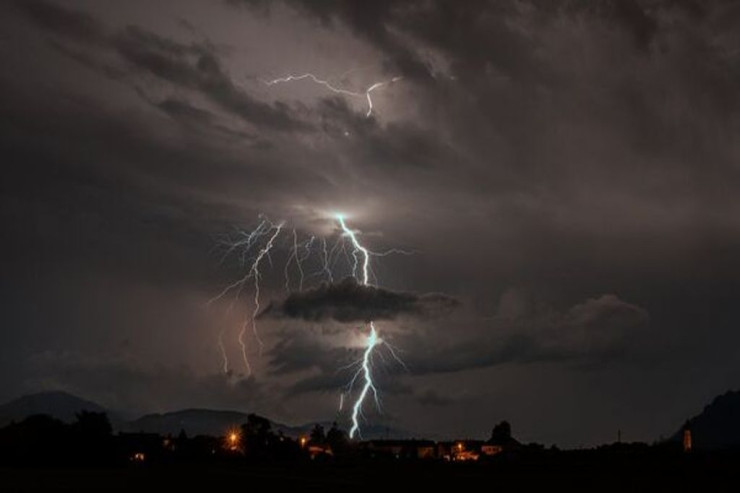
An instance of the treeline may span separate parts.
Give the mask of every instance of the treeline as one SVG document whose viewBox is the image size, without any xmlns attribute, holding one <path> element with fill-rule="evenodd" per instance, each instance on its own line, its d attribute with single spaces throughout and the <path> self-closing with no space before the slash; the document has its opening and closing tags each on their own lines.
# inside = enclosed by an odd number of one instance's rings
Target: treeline
<svg viewBox="0 0 740 493">
<path fill-rule="evenodd" d="M 77 415 L 77 420 L 70 425 L 46 415 L 37 415 L 31 416 L 18 423 L 11 423 L 0 430 L 0 462 L 5 465 L 39 464 L 44 465 L 58 464 L 62 465 L 79 464 L 105 464 L 114 461 L 116 457 L 116 446 L 111 425 L 106 414 L 83 411 Z"/>
<path fill-rule="evenodd" d="M 74 422 L 68 424 L 47 415 L 33 415 L 19 422 L 14 422 L 0 429 L 0 465 L 20 466 L 27 465 L 91 466 L 127 463 L 144 465 L 154 463 L 176 462 L 233 461 L 243 460 L 260 461 L 281 461 L 320 460 L 352 453 L 346 434 L 335 425 L 327 432 L 318 424 L 308 436 L 296 439 L 274 431 L 269 420 L 254 414 L 249 415 L 245 423 L 231 430 L 225 430 L 225 435 L 220 437 L 202 436 L 188 437 L 183 430 L 176 436 L 147 433 L 114 433 L 107 414 L 83 411 L 77 415 Z"/>
<path fill-rule="evenodd" d="M 651 445 L 640 443 L 616 443 L 586 450 L 561 451 L 554 446 L 547 449 L 539 444 L 521 444 L 511 436 L 511 427 L 507 421 L 495 426 L 488 441 L 462 440 L 439 442 L 424 440 L 386 440 L 350 441 L 346 433 L 335 424 L 327 430 L 317 424 L 308 435 L 295 438 L 273 431 L 270 420 L 254 414 L 249 415 L 245 423 L 224 432 L 223 436 L 187 436 L 183 430 L 176 436 L 147 433 L 114 433 L 107 414 L 83 411 L 69 424 L 45 415 L 32 416 L 0 429 L 0 466 L 104 466 L 126 464 L 137 466 L 166 463 L 251 462 L 271 462 L 380 461 L 384 460 L 501 463 L 523 463 L 604 462 L 615 463 L 637 459 L 643 464 L 654 464 L 684 455 L 679 443 L 667 442 Z"/>
</svg>

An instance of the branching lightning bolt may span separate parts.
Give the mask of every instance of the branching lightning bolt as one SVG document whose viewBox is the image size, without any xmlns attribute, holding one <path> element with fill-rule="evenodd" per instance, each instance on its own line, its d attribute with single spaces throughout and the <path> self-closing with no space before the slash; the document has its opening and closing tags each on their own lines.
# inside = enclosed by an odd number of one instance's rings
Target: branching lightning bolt
<svg viewBox="0 0 740 493">
<path fill-rule="evenodd" d="M 260 279 L 261 275 L 259 269 L 260 261 L 267 255 L 268 257 L 275 240 L 280 233 L 284 223 L 280 222 L 274 228 L 274 232 L 264 247 L 260 250 L 253 263 L 249 274 L 254 280 L 254 309 L 252 313 L 251 322 L 254 335 L 260 347 L 260 355 L 264 347 L 264 345 L 259 335 L 257 329 L 256 318 L 260 309 Z M 242 330 L 239 335 L 239 342 L 241 346 L 245 364 L 249 366 L 248 360 L 246 354 L 246 346 L 243 340 L 244 334 L 246 331 L 246 323 L 242 328 Z"/>
<path fill-rule="evenodd" d="M 257 227 L 249 233 L 241 232 L 238 240 L 229 243 L 225 256 L 237 249 L 242 249 L 242 262 L 246 264 L 250 260 L 246 258 L 252 246 L 263 237 L 272 233 L 265 244 L 251 260 L 250 267 L 244 276 L 226 287 L 216 296 L 208 301 L 209 305 L 227 296 L 230 292 L 235 291 L 235 295 L 228 307 L 227 313 L 231 312 L 247 282 L 252 280 L 254 284 L 254 296 L 253 300 L 254 306 L 251 317 L 245 318 L 238 336 L 242 356 L 247 376 L 251 375 L 252 370 L 247 353 L 246 341 L 244 337 L 250 323 L 261 352 L 264 345 L 257 330 L 256 318 L 260 308 L 260 264 L 264 258 L 269 256 L 271 250 L 284 225 L 282 221 L 276 224 L 263 218 Z M 223 342 L 224 330 L 220 330 L 218 341 L 223 360 L 223 373 L 229 373 L 229 362 Z"/>
<path fill-rule="evenodd" d="M 308 79 L 317 84 L 322 86 L 335 93 L 353 97 L 365 98 L 367 102 L 368 108 L 366 114 L 368 118 L 372 115 L 374 106 L 371 95 L 372 92 L 383 87 L 401 80 L 402 77 L 398 76 L 394 77 L 387 81 L 377 82 L 368 87 L 364 92 L 353 91 L 334 86 L 328 80 L 324 80 L 311 73 L 307 73 L 299 75 L 289 75 L 285 77 L 279 78 L 269 81 L 263 81 L 266 85 L 271 86 L 281 83 L 304 80 Z"/>
<path fill-rule="evenodd" d="M 358 238 L 359 232 L 348 227 L 343 215 L 335 215 L 339 227 L 336 241 L 330 249 L 326 237 L 301 236 L 296 228 L 292 228 L 292 235 L 286 235 L 283 245 L 289 242 L 289 251 L 283 267 L 286 291 L 290 293 L 296 282 L 291 283 L 291 266 L 295 261 L 298 276 L 297 285 L 300 292 L 313 278 L 325 279 L 333 283 L 335 264 L 344 264 L 343 269 L 348 269 L 357 282 L 365 286 L 373 286 L 371 279 L 375 279 L 371 263 L 371 257 L 383 257 L 393 253 L 408 254 L 412 252 L 394 249 L 383 252 L 374 252 L 365 247 Z M 233 252 L 239 252 L 239 258 L 246 271 L 241 278 L 226 286 L 209 304 L 231 295 L 226 314 L 231 312 L 250 281 L 253 292 L 252 306 L 242 323 L 238 338 L 247 377 L 253 373 L 247 352 L 246 334 L 250 326 L 261 353 L 264 346 L 257 329 L 257 320 L 261 307 L 260 299 L 262 275 L 261 266 L 266 258 L 272 264 L 271 254 L 281 234 L 286 230 L 284 221 L 273 222 L 261 215 L 260 222 L 251 232 L 238 232 L 235 238 L 224 242 L 226 249 L 224 258 Z M 386 347 L 390 356 L 405 368 L 395 349 L 380 337 L 374 321 L 369 321 L 369 333 L 364 337 L 362 357 L 345 368 L 356 368 L 348 385 L 340 394 L 339 412 L 344 408 L 345 399 L 351 396 L 356 383 L 363 382 L 351 407 L 351 420 L 350 439 L 360 434 L 360 420 L 368 394 L 372 393 L 376 405 L 380 410 L 380 401 L 373 377 L 373 360 L 376 356 L 385 362 L 384 354 L 377 349 L 382 345 Z M 219 332 L 218 344 L 223 360 L 223 372 L 229 373 L 229 363 L 223 339 L 225 329 Z M 319 269 L 312 271 L 312 264 Z M 346 258 L 346 264 L 340 260 Z"/>
<path fill-rule="evenodd" d="M 359 419 L 364 401 L 369 391 L 372 391 L 377 406 L 379 407 L 377 392 L 372 376 L 372 355 L 376 346 L 384 341 L 378 337 L 374 322 L 370 321 L 370 332 L 366 339 L 366 344 L 360 367 L 350 383 L 350 387 L 361 374 L 364 381 L 362 388 L 352 408 L 352 426 L 349 433 L 350 438 L 354 438 L 355 434 L 359 433 Z M 358 269 L 361 274 L 360 281 L 365 286 L 369 285 L 370 263 L 371 252 L 358 241 L 356 232 L 346 226 L 343 215 L 337 215 L 337 219 L 343 232 L 350 240 L 353 246 L 352 256 L 354 260 L 353 269 L 353 275 L 358 276 Z"/>
</svg>

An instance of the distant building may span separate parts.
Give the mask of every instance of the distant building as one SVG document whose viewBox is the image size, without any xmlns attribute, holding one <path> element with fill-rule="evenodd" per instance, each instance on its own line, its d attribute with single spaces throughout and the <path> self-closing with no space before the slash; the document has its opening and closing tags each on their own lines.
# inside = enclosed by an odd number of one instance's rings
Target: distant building
<svg viewBox="0 0 740 493">
<path fill-rule="evenodd" d="M 493 456 L 502 452 L 503 450 L 503 446 L 495 444 L 486 443 L 481 446 L 481 454 L 487 456 Z"/>
<path fill-rule="evenodd" d="M 686 453 L 691 452 L 692 448 L 692 436 L 690 428 L 686 427 L 684 430 L 683 435 L 683 451 Z"/>
<path fill-rule="evenodd" d="M 458 440 L 451 442 L 437 442 L 437 457 L 444 460 L 449 461 L 463 462 L 468 461 L 475 461 L 479 459 L 482 452 L 481 449 L 484 444 L 478 440 Z"/>
<path fill-rule="evenodd" d="M 435 446 L 434 442 L 426 440 L 372 440 L 365 443 L 365 449 L 369 452 L 371 456 L 380 457 L 384 456 L 399 459 L 431 459 L 435 458 Z"/>
<path fill-rule="evenodd" d="M 310 444 L 307 448 L 309 455 L 311 459 L 321 459 L 331 457 L 334 455 L 332 449 L 328 445 L 316 444 Z"/>
<path fill-rule="evenodd" d="M 118 440 L 121 449 L 131 461 L 137 462 L 141 462 L 152 459 L 160 459 L 166 451 L 161 435 L 150 433 L 118 433 Z"/>
<path fill-rule="evenodd" d="M 502 421 L 493 428 L 491 438 L 484 444 L 485 452 L 481 446 L 481 452 L 487 456 L 495 455 L 504 452 L 515 452 L 522 449 L 522 444 L 514 438 L 513 439 L 510 422 Z"/>
<path fill-rule="evenodd" d="M 416 458 L 421 459 L 435 459 L 435 447 L 433 442 L 424 441 L 416 442 Z"/>
</svg>

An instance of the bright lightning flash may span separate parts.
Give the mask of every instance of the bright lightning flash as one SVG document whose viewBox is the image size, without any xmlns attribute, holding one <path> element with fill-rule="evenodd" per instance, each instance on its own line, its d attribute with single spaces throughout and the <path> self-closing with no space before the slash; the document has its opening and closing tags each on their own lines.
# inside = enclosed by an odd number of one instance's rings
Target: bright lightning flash
<svg viewBox="0 0 740 493">
<path fill-rule="evenodd" d="M 325 236 L 318 239 L 314 236 L 301 240 L 297 230 L 293 228 L 291 238 L 284 238 L 290 242 L 289 254 L 283 268 L 285 280 L 285 289 L 288 293 L 297 285 L 299 292 L 313 279 L 325 279 L 332 283 L 335 277 L 331 269 L 342 253 L 347 259 L 346 268 L 351 269 L 352 276 L 364 286 L 371 286 L 371 277 L 375 279 L 371 264 L 371 257 L 383 257 L 392 253 L 411 254 L 402 250 L 394 249 L 383 252 L 374 252 L 365 247 L 358 238 L 359 232 L 348 227 L 343 215 L 337 213 L 334 217 L 340 229 L 336 244 L 329 250 Z M 253 231 L 239 232 L 235 239 L 230 238 L 225 241 L 226 251 L 224 258 L 236 250 L 246 271 L 242 277 L 226 287 L 208 303 L 231 297 L 227 313 L 233 309 L 244 290 L 253 289 L 252 305 L 241 326 L 238 339 L 247 376 L 252 375 L 252 368 L 248 359 L 246 338 L 248 327 L 252 329 L 253 336 L 262 351 L 263 344 L 257 329 L 257 320 L 260 310 L 260 296 L 262 276 L 261 266 L 266 259 L 272 264 L 271 250 L 280 248 L 277 244 L 280 236 L 287 229 L 284 221 L 273 222 L 261 215 L 261 221 Z M 343 409 L 345 397 L 349 397 L 356 382 L 361 380 L 363 384 L 351 408 L 352 427 L 349 434 L 351 439 L 360 433 L 360 420 L 366 398 L 371 391 L 376 405 L 380 409 L 378 394 L 373 378 L 373 356 L 384 358 L 378 350 L 379 346 L 385 346 L 392 358 L 405 367 L 392 346 L 380 337 L 374 322 L 369 321 L 369 334 L 363 340 L 364 350 L 361 359 L 350 365 L 357 368 L 348 386 L 340 395 L 339 411 Z M 229 374 L 229 362 L 223 342 L 224 330 L 219 333 L 218 343 L 223 359 L 223 371 Z M 297 283 L 291 283 L 291 267 L 294 263 L 298 276 Z M 319 83 L 323 82 L 310 75 L 305 75 Z M 368 88 L 368 94 L 379 85 Z M 312 267 L 319 267 L 315 272 Z"/>
<path fill-rule="evenodd" d="M 379 337 L 373 321 L 370 321 L 370 332 L 365 341 L 365 349 L 359 369 L 350 383 L 350 387 L 361 374 L 365 382 L 352 408 L 352 426 L 349 434 L 351 439 L 360 431 L 359 418 L 362 412 L 362 407 L 369 391 L 372 391 L 377 407 L 379 404 L 377 390 L 373 381 L 372 368 L 372 357 L 375 347 L 384 342 Z M 359 242 L 355 231 L 347 227 L 343 216 L 338 214 L 336 218 L 345 236 L 349 237 L 354 249 L 352 255 L 354 260 L 353 273 L 356 277 L 361 260 L 361 281 L 363 285 L 368 286 L 369 282 L 370 258 L 371 252 Z M 391 351 L 395 358 L 395 353 Z"/>
</svg>

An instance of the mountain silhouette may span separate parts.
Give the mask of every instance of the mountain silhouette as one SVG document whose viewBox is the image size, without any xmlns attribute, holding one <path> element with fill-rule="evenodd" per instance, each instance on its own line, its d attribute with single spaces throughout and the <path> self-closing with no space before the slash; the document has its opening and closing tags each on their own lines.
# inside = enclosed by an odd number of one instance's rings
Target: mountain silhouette
<svg viewBox="0 0 740 493">
<path fill-rule="evenodd" d="M 147 414 L 131 421 L 125 421 L 99 404 L 61 391 L 54 391 L 26 395 L 0 406 L 0 428 L 14 421 L 18 422 L 29 416 L 41 414 L 45 414 L 68 423 L 76 420 L 76 415 L 82 411 L 101 412 L 107 413 L 113 427 L 117 431 L 155 433 L 165 435 L 177 435 L 182 429 L 190 436 L 202 435 L 221 436 L 247 422 L 248 413 L 237 411 L 205 409 L 188 409 L 169 412 Z M 401 429 L 379 425 L 367 425 L 362 427 L 362 439 L 394 438 L 392 439 L 413 438 L 414 434 Z M 294 438 L 303 435 L 308 435 L 317 423 L 313 422 L 292 426 L 273 421 L 269 419 L 273 431 Z M 318 423 L 327 430 L 331 428 L 333 422 L 326 421 Z"/>
<path fill-rule="evenodd" d="M 228 430 L 236 428 L 247 421 L 248 414 L 236 411 L 224 411 L 204 409 L 188 409 L 184 410 L 162 413 L 154 413 L 145 415 L 122 426 L 124 431 L 166 434 L 176 434 L 183 430 L 189 435 L 208 435 L 217 436 L 226 434 Z"/>
<path fill-rule="evenodd" d="M 23 396 L 0 406 L 0 426 L 4 426 L 13 421 L 20 421 L 29 416 L 41 414 L 48 415 L 67 423 L 75 421 L 76 415 L 82 411 L 99 412 L 108 412 L 105 408 L 96 403 L 78 397 L 62 391 L 52 391 L 31 394 Z"/>
<path fill-rule="evenodd" d="M 697 450 L 715 450 L 735 448 L 740 448 L 740 391 L 730 391 L 718 396 L 698 415 L 688 420 L 688 425 L 691 430 L 693 445 Z M 673 440 L 682 440 L 684 426 L 674 435 Z"/>
<path fill-rule="evenodd" d="M 243 412 L 205 409 L 188 409 L 172 412 L 148 414 L 130 422 L 121 425 L 121 431 L 154 433 L 176 435 L 182 430 L 191 436 L 200 435 L 220 436 L 226 434 L 231 429 L 236 428 L 247 422 L 248 414 Z M 323 426 L 327 430 L 331 428 L 332 422 L 327 421 L 318 423 L 313 422 L 300 425 L 292 426 L 273 421 L 268 418 L 274 432 L 295 438 L 304 435 L 308 435 L 316 424 Z M 388 438 L 409 438 L 411 434 L 399 429 L 380 426 L 364 426 L 363 431 L 363 438 L 367 439 Z"/>
</svg>

